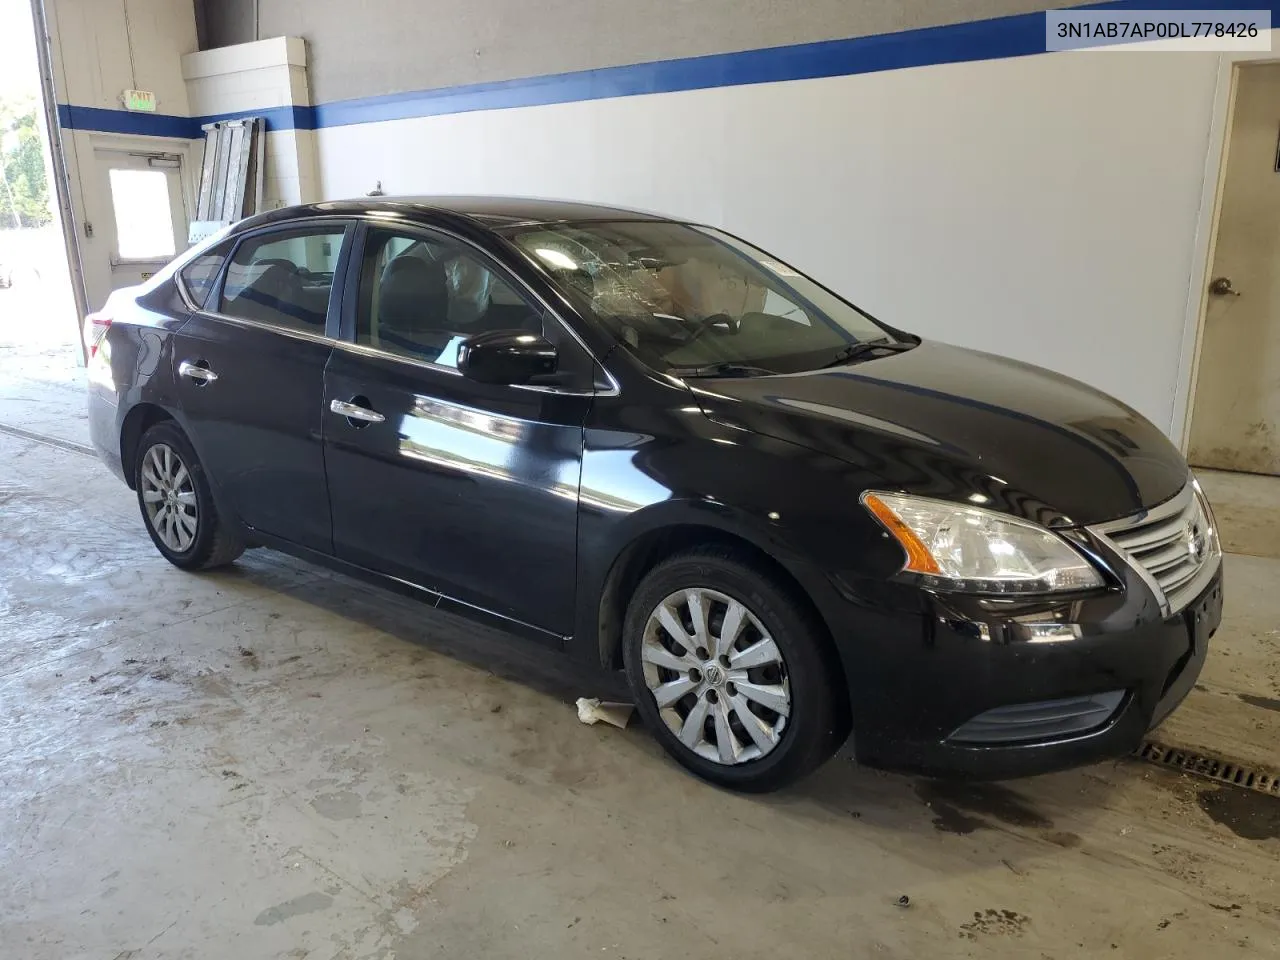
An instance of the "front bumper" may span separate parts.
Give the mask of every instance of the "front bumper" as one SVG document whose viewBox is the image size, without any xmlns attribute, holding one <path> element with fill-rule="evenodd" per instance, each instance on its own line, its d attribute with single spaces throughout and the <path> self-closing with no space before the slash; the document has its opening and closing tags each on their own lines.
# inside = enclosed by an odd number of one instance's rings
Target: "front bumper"
<svg viewBox="0 0 1280 960">
<path fill-rule="evenodd" d="M 1221 560 L 1210 581 L 1184 609 L 1166 616 L 1135 573 L 1123 588 L 1074 599 L 1035 602 L 919 595 L 917 612 L 886 612 L 880 604 L 849 605 L 843 629 L 834 629 L 849 688 L 856 757 L 863 764 L 936 776 L 1000 779 L 1043 773 L 1125 755 L 1136 748 L 1151 728 L 1165 718 L 1193 688 L 1222 613 Z"/>
</svg>

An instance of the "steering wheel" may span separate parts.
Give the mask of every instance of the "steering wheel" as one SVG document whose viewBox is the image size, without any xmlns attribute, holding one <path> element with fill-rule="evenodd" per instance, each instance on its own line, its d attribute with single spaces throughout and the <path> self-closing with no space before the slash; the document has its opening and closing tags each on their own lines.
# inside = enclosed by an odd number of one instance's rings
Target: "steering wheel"
<svg viewBox="0 0 1280 960">
<path fill-rule="evenodd" d="M 255 266 L 280 266 L 295 274 L 300 273 L 300 268 L 291 260 L 284 258 L 266 258 L 253 261 Z"/>
<path fill-rule="evenodd" d="M 689 334 L 683 343 L 691 343 L 699 339 L 715 327 L 726 327 L 729 333 L 736 335 L 739 331 L 741 326 L 740 320 L 736 319 L 725 313 L 717 313 L 708 316 L 692 324 Z"/>
</svg>

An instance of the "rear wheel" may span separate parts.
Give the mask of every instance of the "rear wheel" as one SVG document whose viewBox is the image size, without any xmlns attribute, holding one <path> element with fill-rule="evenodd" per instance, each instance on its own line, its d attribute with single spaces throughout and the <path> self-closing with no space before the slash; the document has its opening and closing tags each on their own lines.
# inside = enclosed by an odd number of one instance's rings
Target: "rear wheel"
<svg viewBox="0 0 1280 960">
<path fill-rule="evenodd" d="M 676 556 L 655 568 L 641 582 L 629 606 L 624 631 L 624 660 L 639 710 L 673 758 L 702 777 L 723 786 L 756 793 L 776 789 L 807 775 L 833 753 L 843 732 L 821 627 L 810 610 L 749 559 L 724 548 L 707 548 Z"/>
<path fill-rule="evenodd" d="M 147 530 L 158 550 L 174 565 L 187 570 L 208 569 L 232 563 L 243 551 L 244 545 L 218 514 L 204 470 L 186 437 L 176 424 L 166 421 L 149 428 L 138 443 L 134 477 L 139 505 Z"/>
</svg>

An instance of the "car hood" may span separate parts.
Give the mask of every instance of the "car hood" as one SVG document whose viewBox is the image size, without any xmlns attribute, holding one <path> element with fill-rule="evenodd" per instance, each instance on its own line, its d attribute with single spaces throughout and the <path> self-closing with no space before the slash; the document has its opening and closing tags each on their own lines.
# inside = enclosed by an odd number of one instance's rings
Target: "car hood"
<svg viewBox="0 0 1280 960">
<path fill-rule="evenodd" d="M 891 489 L 949 500 L 972 502 L 1052 526 L 1089 524 L 1128 515 L 1172 497 L 1188 480 L 1188 467 L 1179 452 L 1155 426 L 1126 405 L 1076 381 L 1019 361 L 928 341 L 909 351 L 825 370 L 782 376 L 688 381 L 705 413 L 714 420 L 810 448 L 858 467 Z"/>
</svg>

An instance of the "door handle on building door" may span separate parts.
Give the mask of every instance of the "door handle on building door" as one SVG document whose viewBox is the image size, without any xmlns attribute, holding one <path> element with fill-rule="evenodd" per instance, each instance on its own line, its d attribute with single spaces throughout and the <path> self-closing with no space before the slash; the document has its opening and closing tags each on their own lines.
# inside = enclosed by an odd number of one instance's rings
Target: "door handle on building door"
<svg viewBox="0 0 1280 960">
<path fill-rule="evenodd" d="M 1230 278 L 1224 276 L 1220 276 L 1213 279 L 1209 286 L 1209 294 L 1216 296 L 1240 296 L 1240 292 L 1234 289 Z"/>
</svg>

